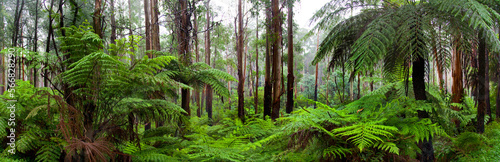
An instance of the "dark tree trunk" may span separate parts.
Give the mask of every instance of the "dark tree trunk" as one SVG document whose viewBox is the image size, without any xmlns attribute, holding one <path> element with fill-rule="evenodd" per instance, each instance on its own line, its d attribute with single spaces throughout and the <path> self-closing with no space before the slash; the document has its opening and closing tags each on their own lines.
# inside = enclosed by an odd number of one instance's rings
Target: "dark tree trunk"
<svg viewBox="0 0 500 162">
<path fill-rule="evenodd" d="M 238 71 L 238 81 L 239 79 L 238 86 L 238 116 L 242 121 L 243 122 L 245 121 L 244 108 L 244 84 L 243 63 L 243 37 L 244 33 L 243 32 L 243 21 L 242 4 L 242 0 L 239 0 L 238 3 L 238 40 L 237 51 Z"/>
<path fill-rule="evenodd" d="M 190 116 L 191 114 L 191 112 L 189 106 L 189 94 L 190 90 L 188 89 L 182 89 L 181 92 L 182 101 L 181 102 L 181 107 L 187 112 L 187 116 Z"/>
<path fill-rule="evenodd" d="M 415 99 L 418 100 L 427 100 L 425 88 L 425 79 L 424 81 L 425 73 L 425 60 L 421 56 L 417 56 L 419 57 L 413 62 L 413 71 L 412 75 L 413 81 L 413 88 L 415 95 Z M 419 147 L 422 151 L 420 159 L 421 159 L 421 161 L 429 162 L 434 160 L 434 152 L 432 144 L 432 137 L 428 137 L 430 138 L 428 140 L 424 140 L 418 143 Z M 429 116 L 428 112 L 424 111 L 418 111 L 418 117 L 421 118 L 429 118 Z"/>
<path fill-rule="evenodd" d="M 424 40 L 418 40 L 423 38 L 421 31 L 420 26 L 415 26 L 411 28 L 418 28 L 415 30 L 420 31 L 414 35 L 413 45 L 416 49 L 413 54 L 416 58 L 413 63 L 413 68 L 412 79 L 414 94 L 416 100 L 424 101 L 427 100 L 426 94 L 425 77 L 425 67 L 426 61 L 423 57 L 426 51 L 421 49 L 425 48 L 420 46 L 423 46 L 418 44 Z M 432 162 L 434 159 L 434 152 L 432 142 L 432 137 L 428 137 L 430 138 L 422 140 L 417 143 L 422 152 L 417 155 L 422 162 Z M 421 119 L 425 118 L 429 118 L 429 115 L 427 111 L 417 110 L 418 116 Z"/>
<path fill-rule="evenodd" d="M 478 55 L 478 78 L 478 82 L 477 87 L 478 91 L 477 114 L 477 123 L 476 130 L 479 134 L 484 132 L 484 118 L 486 106 L 487 106 L 486 102 L 486 86 L 487 80 L 485 79 L 486 73 L 486 63 L 485 65 L 487 52 L 486 51 L 486 44 L 485 39 L 483 36 L 483 31 L 481 30 L 478 37 L 479 38 Z"/>
<path fill-rule="evenodd" d="M 274 120 L 279 118 L 281 90 L 281 80 L 282 76 L 281 71 L 281 56 L 280 52 L 281 48 L 281 12 L 279 6 L 279 0 L 271 0 L 272 6 L 272 35 L 271 33 L 272 39 L 273 64 L 273 99 L 271 117 Z"/>
<path fill-rule="evenodd" d="M 490 117 L 488 121 L 489 124 L 491 122 L 493 118 L 492 119 L 492 114 L 490 102 L 490 98 L 489 93 L 490 95 L 489 75 L 489 57 L 488 52 L 487 50 L 485 57 L 485 84 L 485 99 L 486 103 L 485 114 L 489 116 Z"/>
<path fill-rule="evenodd" d="M 211 59 L 210 61 L 211 55 L 211 40 L 210 33 L 211 35 L 209 28 L 210 30 L 210 9 L 209 2 L 211 1 L 207 1 L 206 5 L 207 11 L 206 17 L 207 21 L 206 25 L 205 46 L 205 50 L 206 52 L 205 57 L 205 61 L 210 67 L 211 65 Z M 206 88 L 206 109 L 208 116 L 209 119 L 212 119 L 212 104 L 213 96 L 212 87 L 209 85 L 207 85 Z"/>
<path fill-rule="evenodd" d="M 293 92 L 294 94 L 294 81 L 293 66 L 294 68 L 293 59 L 294 58 L 293 49 L 293 5 L 292 1 L 289 0 L 288 3 L 288 54 L 288 70 L 287 81 L 288 79 L 287 86 L 287 95 L 286 112 L 290 114 L 293 110 L 294 102 Z"/>
<path fill-rule="evenodd" d="M 110 0 L 110 5 L 111 15 L 110 19 L 111 23 L 111 35 L 110 40 L 112 44 L 114 44 L 117 37 L 116 34 L 116 24 L 115 17 L 114 0 Z"/>
<path fill-rule="evenodd" d="M 271 14 L 270 7 L 267 7 L 266 10 L 266 43 L 265 64 L 265 75 L 264 96 L 264 108 L 263 112 L 265 120 L 266 116 L 271 116 L 272 93 L 271 72 L 271 65 L 270 42 L 271 26 Z"/>
</svg>

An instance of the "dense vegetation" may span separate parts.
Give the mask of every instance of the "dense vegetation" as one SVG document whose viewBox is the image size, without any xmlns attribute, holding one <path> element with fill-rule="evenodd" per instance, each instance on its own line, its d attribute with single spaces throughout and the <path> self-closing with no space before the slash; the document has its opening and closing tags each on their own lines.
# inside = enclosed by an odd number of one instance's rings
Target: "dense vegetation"
<svg viewBox="0 0 500 162">
<path fill-rule="evenodd" d="M 140 1 L 124 0 L 96 1 L 60 0 L 18 0 L 12 1 L 0 0 L 0 41 L 1 47 L 0 111 L 1 161 L 494 161 L 500 159 L 500 40 L 500 1 L 490 0 L 333 0 L 325 4 L 311 19 L 316 25 L 311 30 L 300 28 L 294 18 L 294 7 L 302 2 L 293 0 L 237 0 L 236 9 L 226 13 L 221 1 L 181 0 L 176 1 L 148 0 Z"/>
</svg>

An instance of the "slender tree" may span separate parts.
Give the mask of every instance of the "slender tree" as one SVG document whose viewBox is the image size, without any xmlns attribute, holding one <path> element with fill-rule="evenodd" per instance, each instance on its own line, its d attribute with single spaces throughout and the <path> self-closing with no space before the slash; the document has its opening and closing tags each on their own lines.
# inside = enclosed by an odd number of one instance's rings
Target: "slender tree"
<svg viewBox="0 0 500 162">
<path fill-rule="evenodd" d="M 207 1 L 206 6 L 207 10 L 206 17 L 207 21 L 206 25 L 205 44 L 205 62 L 209 65 L 211 65 L 211 59 L 210 61 L 211 55 L 211 46 L 210 27 L 210 5 L 210 1 Z M 208 118 L 212 119 L 212 107 L 213 95 L 212 88 L 210 85 L 206 85 L 206 109 L 208 116 Z"/>
<path fill-rule="evenodd" d="M 484 132 L 484 118 L 486 106 L 486 88 L 487 80 L 485 79 L 486 73 L 485 69 L 487 65 L 485 64 L 486 60 L 487 51 L 486 50 L 486 44 L 483 32 L 483 30 L 482 29 L 479 33 L 478 37 L 479 41 L 478 50 L 478 74 L 477 72 L 478 77 L 477 90 L 478 88 L 477 117 L 477 123 L 476 130 L 479 134 Z"/>
<path fill-rule="evenodd" d="M 258 95 L 259 77 L 259 63 L 258 65 L 259 57 L 259 51 L 258 44 L 257 42 L 255 46 L 256 55 L 255 64 L 256 68 L 255 85 L 255 89 L 254 104 L 255 114 L 258 114 Z M 258 42 L 259 38 L 259 28 L 258 24 L 259 20 L 259 12 L 257 12 L 256 18 L 256 39 Z M 258 11 L 258 5 L 257 7 L 257 11 Z"/>
<path fill-rule="evenodd" d="M 243 21 L 242 4 L 242 0 L 238 0 L 238 32 L 237 39 L 238 43 L 237 48 L 238 71 L 238 81 L 239 79 L 238 86 L 238 116 L 243 122 L 245 121 L 244 110 L 244 84 L 243 63 L 243 35 L 244 35 L 243 30 Z"/>
<path fill-rule="evenodd" d="M 271 116 L 271 112 L 272 112 L 271 108 L 272 104 L 272 92 L 271 71 L 271 49 L 270 51 L 271 45 L 271 37 L 270 35 L 272 34 L 271 29 L 271 7 L 269 6 L 267 7 L 266 8 L 266 43 L 265 64 L 265 75 L 264 96 L 264 110 L 263 115 L 264 113 L 264 118 L 266 118 L 266 116 Z"/>
<path fill-rule="evenodd" d="M 198 23 L 197 18 L 198 20 L 197 13 L 196 5 L 193 5 L 194 9 L 194 16 L 193 20 L 194 22 L 193 37 L 195 44 L 194 43 L 195 49 L 195 56 L 196 62 L 200 62 L 200 59 L 198 45 L 199 45 L 198 38 Z M 201 117 L 202 108 L 201 110 L 200 92 L 198 88 L 196 88 L 195 91 L 195 100 L 198 108 L 197 111 L 197 116 L 200 117 Z"/>
<path fill-rule="evenodd" d="M 190 59 L 189 52 L 189 21 L 190 21 L 189 17 L 187 0 L 179 0 L 179 9 L 177 17 L 178 21 L 177 27 L 178 25 L 179 29 L 177 30 L 178 34 L 178 39 L 179 43 L 178 48 L 178 53 L 182 63 L 185 66 L 189 65 L 191 61 Z M 190 117 L 191 113 L 189 105 L 189 94 L 190 90 L 188 89 L 181 89 L 181 99 L 182 101 L 181 106 L 187 113 L 186 115 Z"/>
<path fill-rule="evenodd" d="M 294 57 L 293 48 L 293 1 L 291 0 L 287 0 L 288 4 L 288 24 L 287 22 L 288 28 L 288 64 L 287 62 L 288 67 L 288 71 L 287 80 L 288 80 L 287 85 L 287 95 L 286 112 L 290 114 L 293 110 L 294 102 L 293 94 L 294 90 L 294 82 L 293 61 Z"/>
<path fill-rule="evenodd" d="M 115 12 L 115 4 L 114 0 L 110 0 L 110 7 L 111 13 L 110 17 L 111 25 L 110 23 L 111 27 L 111 34 L 110 41 L 113 45 L 114 44 L 117 37 L 116 30 Z"/>
<path fill-rule="evenodd" d="M 145 20 L 145 35 L 146 47 L 146 51 L 148 51 L 152 49 L 151 46 L 151 31 L 150 12 L 150 8 L 149 6 L 150 0 L 144 0 L 144 4 Z M 147 54 L 149 58 L 152 58 L 152 54 L 148 52 Z M 182 13 L 182 10 L 181 11 Z"/>
</svg>

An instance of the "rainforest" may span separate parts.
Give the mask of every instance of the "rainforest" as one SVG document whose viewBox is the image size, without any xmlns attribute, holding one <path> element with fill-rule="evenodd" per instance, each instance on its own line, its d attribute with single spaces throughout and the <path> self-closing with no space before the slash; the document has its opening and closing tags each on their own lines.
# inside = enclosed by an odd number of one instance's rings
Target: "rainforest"
<svg viewBox="0 0 500 162">
<path fill-rule="evenodd" d="M 57 161 L 92 162 L 118 161 L 123 162 L 168 162 L 183 161 L 252 162 L 287 161 L 300 162 L 353 161 L 386 161 L 390 162 L 409 161 L 499 161 L 500 155 L 500 1 L 492 0 L 138 0 L 0 0 L 0 162 L 52 162 Z"/>
</svg>

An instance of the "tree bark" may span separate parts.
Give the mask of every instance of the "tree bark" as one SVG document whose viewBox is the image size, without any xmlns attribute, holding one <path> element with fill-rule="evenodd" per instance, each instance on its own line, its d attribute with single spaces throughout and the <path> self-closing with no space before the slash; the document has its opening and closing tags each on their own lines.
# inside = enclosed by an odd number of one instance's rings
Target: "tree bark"
<svg viewBox="0 0 500 162">
<path fill-rule="evenodd" d="M 93 17 L 93 24 L 94 32 L 99 35 L 100 38 L 103 39 L 103 32 L 101 26 L 101 19 L 102 19 L 101 15 L 102 11 L 101 10 L 102 0 L 95 0 L 94 12 Z"/>
<path fill-rule="evenodd" d="M 151 32 L 150 15 L 150 5 L 149 7 L 150 0 L 144 0 L 144 4 L 145 20 L 145 35 L 146 47 L 146 51 L 148 51 L 152 49 L 151 46 Z M 148 57 L 148 58 L 152 58 L 152 54 L 148 52 L 146 53 Z M 182 0 L 179 0 L 180 4 L 181 2 L 181 8 L 182 6 Z M 182 8 L 180 12 L 183 12 Z M 180 40 L 181 42 L 184 40 Z"/>
<path fill-rule="evenodd" d="M 211 65 L 211 59 L 210 61 L 211 53 L 211 46 L 210 27 L 210 4 L 209 6 L 210 1 L 207 1 L 206 6 L 207 10 L 206 17 L 207 21 L 206 25 L 205 46 L 205 52 L 206 50 L 205 57 L 205 61 L 210 67 Z M 212 105 L 213 95 L 212 88 L 210 85 L 206 85 L 206 109 L 208 116 L 209 119 L 212 119 Z"/>
<path fill-rule="evenodd" d="M 111 33 L 110 42 L 113 44 L 115 44 L 115 41 L 117 37 L 116 34 L 116 29 L 115 12 L 115 8 L 114 10 L 115 3 L 114 5 L 114 0 L 110 0 L 110 5 L 111 15 L 110 19 L 111 23 Z"/>
<path fill-rule="evenodd" d="M 243 63 L 243 35 L 244 35 L 243 30 L 243 21 L 242 4 L 242 0 L 239 0 L 238 3 L 238 36 L 237 56 L 238 64 L 238 80 L 239 78 L 238 87 L 238 117 L 242 120 L 240 121 L 245 122 L 244 107 L 244 84 Z"/>
<path fill-rule="evenodd" d="M 286 112 L 290 114 L 293 110 L 294 102 L 294 79 L 293 66 L 294 68 L 293 60 L 294 56 L 293 49 L 293 4 L 291 0 L 288 0 L 288 29 L 288 64 L 287 62 L 288 67 L 288 71 L 287 80 L 288 80 L 287 85 L 287 95 Z"/>
<path fill-rule="evenodd" d="M 38 14 L 39 0 L 36 1 L 35 14 L 35 27 L 34 38 L 33 42 L 34 46 L 33 50 L 36 54 L 38 51 L 38 18 Z M 38 78 L 37 71 L 38 71 L 36 67 L 34 67 L 33 77 L 33 81 L 34 87 L 39 87 L 37 86 Z M 0 75 L 1 78 L 4 75 Z M 2 23 L 2 27 L 3 29 L 3 25 Z M 0 94 L 2 94 L 1 91 Z M 2 64 L 3 66 L 3 63 Z"/>
<path fill-rule="evenodd" d="M 315 70 L 315 82 L 314 97 L 314 101 L 317 101 L 318 91 L 318 63 L 316 63 Z M 318 30 L 317 41 L 317 52 L 319 49 L 319 32 Z M 315 109 L 317 106 L 315 102 L 314 107 Z"/>
<path fill-rule="evenodd" d="M 259 67 L 258 63 L 259 59 L 259 52 L 258 43 L 256 43 L 256 58 L 255 62 L 256 68 L 255 85 L 255 89 L 254 104 L 255 114 L 258 114 L 258 95 L 259 77 Z M 259 37 L 259 29 L 258 22 L 259 14 L 257 14 L 256 19 L 256 38 L 258 41 Z M 257 9 L 258 11 L 258 8 Z"/>
<path fill-rule="evenodd" d="M 462 53 L 459 49 L 460 44 L 459 43 L 459 39 L 461 38 L 455 38 L 455 39 L 453 43 L 453 51 L 452 51 L 454 56 L 452 72 L 453 79 L 452 90 L 452 103 L 462 103 L 462 99 L 464 91 L 463 87 L 462 64 Z M 454 122 L 457 128 L 460 128 L 460 121 L 454 118 L 453 120 L 452 118 L 452 122 Z M 451 108 L 456 111 L 460 111 L 459 107 L 452 106 Z"/>
<path fill-rule="evenodd" d="M 264 96 L 264 108 L 263 112 L 265 120 L 266 116 L 271 116 L 271 112 L 272 112 L 271 108 L 272 98 L 272 93 L 271 72 L 271 56 L 270 51 L 271 53 L 270 47 L 270 43 L 271 27 L 271 9 L 270 7 L 266 7 L 266 43 L 265 64 L 265 75 Z"/>
<path fill-rule="evenodd" d="M 196 62 L 200 62 L 199 52 L 198 45 L 199 44 L 198 39 L 198 29 L 197 16 L 197 12 L 196 5 L 192 5 L 194 6 L 194 17 L 193 22 L 194 20 L 193 38 L 195 42 L 195 52 Z M 201 112 L 200 91 L 197 87 L 197 89 L 195 89 L 195 100 L 198 108 L 197 111 L 197 116 L 200 117 L 201 117 Z"/>
<path fill-rule="evenodd" d="M 181 62 L 184 66 L 188 66 L 191 62 L 189 54 L 189 20 L 190 22 L 189 15 L 187 9 L 187 1 L 185 0 L 179 0 L 180 7 L 180 11 L 177 13 L 181 15 L 176 16 L 179 20 L 178 28 L 178 50 L 179 58 L 181 58 Z M 181 92 L 182 108 L 187 112 L 186 116 L 191 116 L 191 114 L 189 104 L 189 90 L 187 89 L 182 89 Z M 147 1 L 149 0 L 144 0 Z"/>
<path fill-rule="evenodd" d="M 479 38 L 478 53 L 478 77 L 477 90 L 478 88 L 477 117 L 477 121 L 476 130 L 479 134 L 484 132 L 484 118 L 486 106 L 486 82 L 487 82 L 485 78 L 486 74 L 486 64 L 484 64 L 486 61 L 486 44 L 485 39 L 483 36 L 483 31 L 481 30 L 478 37 Z"/>
<path fill-rule="evenodd" d="M 150 10 L 151 14 L 151 33 L 150 37 L 151 49 L 155 50 L 156 51 L 160 51 L 161 49 L 159 37 L 160 36 L 159 29 L 159 24 L 158 17 L 159 13 L 158 4 L 158 0 L 151 0 Z"/>
<path fill-rule="evenodd" d="M 273 15 L 272 22 L 272 41 L 273 63 L 273 102 L 272 104 L 273 108 L 271 114 L 272 119 L 275 120 L 280 117 L 279 116 L 280 105 L 281 89 L 281 80 L 282 76 L 281 71 L 281 56 L 280 52 L 281 48 L 281 12 L 279 6 L 279 0 L 273 0 L 271 1 L 272 5 L 272 17 Z"/>
</svg>

